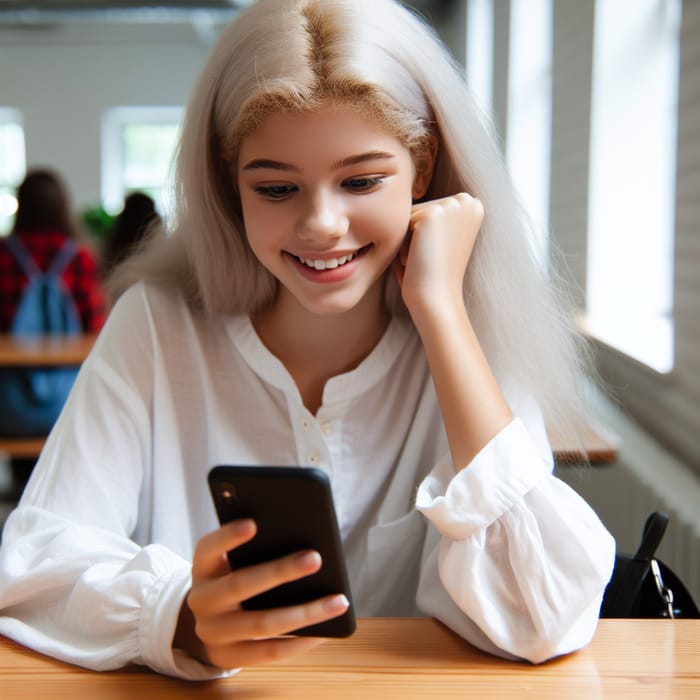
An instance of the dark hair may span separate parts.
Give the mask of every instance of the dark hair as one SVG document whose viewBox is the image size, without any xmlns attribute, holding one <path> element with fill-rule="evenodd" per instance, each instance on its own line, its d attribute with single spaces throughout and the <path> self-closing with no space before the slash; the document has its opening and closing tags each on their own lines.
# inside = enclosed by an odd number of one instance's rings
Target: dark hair
<svg viewBox="0 0 700 700">
<path fill-rule="evenodd" d="M 106 269 L 110 270 L 134 251 L 154 223 L 158 222 L 160 218 L 155 208 L 155 201 L 148 195 L 141 192 L 133 192 L 126 197 L 123 208 L 116 220 L 112 231 L 106 244 L 104 255 L 104 264 Z"/>
<path fill-rule="evenodd" d="M 47 230 L 57 230 L 71 237 L 76 237 L 77 233 L 76 225 L 71 212 L 71 206 L 67 188 L 59 175 L 49 169 L 36 169 L 29 172 L 19 187 L 17 193 L 18 207 L 13 227 L 13 232 L 29 232 Z"/>
</svg>

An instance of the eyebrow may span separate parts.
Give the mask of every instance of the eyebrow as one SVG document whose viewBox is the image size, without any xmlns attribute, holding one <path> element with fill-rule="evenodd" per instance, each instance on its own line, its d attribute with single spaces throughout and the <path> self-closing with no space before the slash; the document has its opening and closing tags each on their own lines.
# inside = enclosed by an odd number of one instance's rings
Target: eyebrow
<svg viewBox="0 0 700 700">
<path fill-rule="evenodd" d="M 334 169 L 340 169 L 350 165 L 354 165 L 373 160 L 392 159 L 395 157 L 393 153 L 382 151 L 374 150 L 371 151 L 347 157 L 334 163 L 332 167 Z"/>
<path fill-rule="evenodd" d="M 369 151 L 367 152 L 350 156 L 337 161 L 332 164 L 332 169 L 337 170 L 352 165 L 375 160 L 388 159 L 392 159 L 395 157 L 393 153 L 382 151 Z M 298 168 L 292 165 L 282 162 L 269 159 L 254 159 L 241 168 L 245 171 L 260 169 L 269 169 L 286 171 L 299 172 Z"/>
</svg>

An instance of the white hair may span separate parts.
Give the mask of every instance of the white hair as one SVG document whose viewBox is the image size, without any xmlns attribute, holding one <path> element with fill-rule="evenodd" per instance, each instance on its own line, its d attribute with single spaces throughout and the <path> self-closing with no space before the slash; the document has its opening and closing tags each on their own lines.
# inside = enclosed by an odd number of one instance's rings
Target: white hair
<svg viewBox="0 0 700 700">
<path fill-rule="evenodd" d="M 224 29 L 204 69 L 190 101 L 183 126 L 176 171 L 176 215 L 170 235 L 157 235 L 143 252 L 118 269 L 112 285 L 117 293 L 139 278 L 177 286 L 207 314 L 253 312 L 273 298 L 277 282 L 257 260 L 247 244 L 234 176 L 237 145 L 271 110 L 311 110 L 329 97 L 347 100 L 400 137 L 417 158 L 428 134 L 437 134 L 439 145 L 433 177 L 425 200 L 467 191 L 482 201 L 486 216 L 464 279 L 465 304 L 483 348 L 497 378 L 522 385 L 541 404 L 548 424 L 570 435 L 576 420 L 583 416 L 582 381 L 587 365 L 583 344 L 571 327 L 568 299 L 555 269 L 544 269 L 535 256 L 533 226 L 516 195 L 489 122 L 475 105 L 460 67 L 426 22 L 394 0 L 259 0 Z M 402 310 L 393 275 L 387 278 L 387 303 L 394 314 Z"/>
</svg>

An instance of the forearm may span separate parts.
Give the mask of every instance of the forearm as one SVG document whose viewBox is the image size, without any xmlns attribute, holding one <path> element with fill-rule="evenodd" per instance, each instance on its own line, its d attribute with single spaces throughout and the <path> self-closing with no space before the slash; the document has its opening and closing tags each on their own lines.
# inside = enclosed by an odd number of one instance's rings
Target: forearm
<svg viewBox="0 0 700 700">
<path fill-rule="evenodd" d="M 422 340 L 438 397 L 452 457 L 457 471 L 468 465 L 478 452 L 512 420 L 512 414 L 501 391 L 479 343 L 463 303 L 460 299 L 439 304 L 415 306 L 410 312 Z"/>
</svg>

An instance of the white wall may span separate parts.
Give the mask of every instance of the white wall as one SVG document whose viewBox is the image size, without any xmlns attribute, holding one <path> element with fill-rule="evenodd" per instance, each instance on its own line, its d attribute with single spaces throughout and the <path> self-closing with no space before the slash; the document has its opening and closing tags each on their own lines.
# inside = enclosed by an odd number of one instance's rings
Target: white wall
<svg viewBox="0 0 700 700">
<path fill-rule="evenodd" d="M 100 197 L 100 117 L 107 108 L 118 105 L 184 105 L 211 47 L 190 27 L 178 25 L 107 26 L 79 25 L 48 28 L 0 28 L 0 105 L 20 109 L 24 119 L 28 167 L 39 165 L 51 166 L 62 173 L 69 185 L 76 208 L 98 204 Z"/>
</svg>

